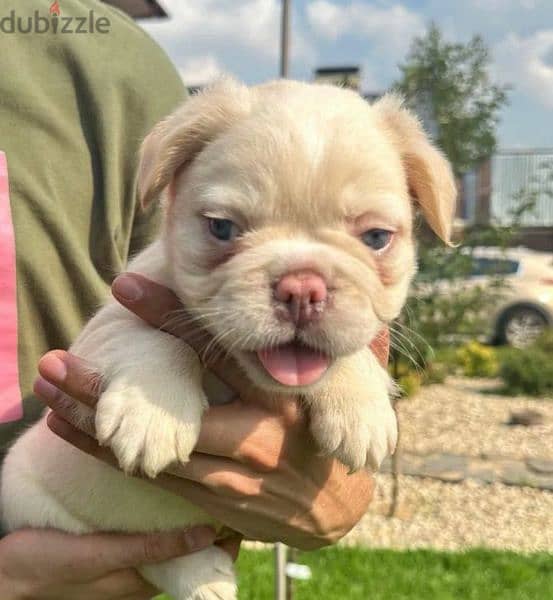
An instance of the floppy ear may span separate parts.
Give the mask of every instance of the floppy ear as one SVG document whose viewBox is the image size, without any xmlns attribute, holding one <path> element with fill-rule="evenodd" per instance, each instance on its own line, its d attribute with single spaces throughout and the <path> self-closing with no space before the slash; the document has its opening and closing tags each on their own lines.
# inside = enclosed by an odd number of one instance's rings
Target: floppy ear
<svg viewBox="0 0 553 600">
<path fill-rule="evenodd" d="M 202 149 L 241 117 L 246 115 L 251 109 L 252 92 L 245 86 L 226 78 L 219 81 L 193 96 L 174 112 L 155 126 L 141 146 L 138 179 L 138 192 L 143 209 L 169 185 L 178 169 L 191 162 Z"/>
<path fill-rule="evenodd" d="M 449 163 L 442 153 L 430 143 L 418 119 L 409 111 L 403 107 L 403 100 L 396 95 L 387 94 L 373 106 L 383 118 L 387 130 L 395 145 L 399 150 L 406 173 L 410 192 L 415 199 L 430 227 L 446 244 L 450 245 L 453 221 L 456 203 L 457 191 L 454 177 Z"/>
</svg>

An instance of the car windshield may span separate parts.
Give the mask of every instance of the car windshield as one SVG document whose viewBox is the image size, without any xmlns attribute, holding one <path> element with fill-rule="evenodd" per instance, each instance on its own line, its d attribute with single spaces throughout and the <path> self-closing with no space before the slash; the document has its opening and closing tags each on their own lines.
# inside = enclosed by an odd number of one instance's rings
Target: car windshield
<svg viewBox="0 0 553 600">
<path fill-rule="evenodd" d="M 471 276 L 496 275 L 508 275 L 517 273 L 520 263 L 514 260 L 498 258 L 493 258 L 473 257 L 471 271 Z"/>
</svg>

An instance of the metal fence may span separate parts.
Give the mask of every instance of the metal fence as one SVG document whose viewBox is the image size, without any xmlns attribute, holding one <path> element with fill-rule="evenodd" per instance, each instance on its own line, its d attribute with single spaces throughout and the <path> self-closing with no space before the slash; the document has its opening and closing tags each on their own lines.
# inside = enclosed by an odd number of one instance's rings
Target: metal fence
<svg viewBox="0 0 553 600">
<path fill-rule="evenodd" d="M 553 226 L 553 149 L 547 150 L 515 151 L 497 153 L 491 159 L 490 217 L 501 224 L 508 224 L 518 196 L 522 192 L 533 195 L 536 201 L 535 210 L 523 215 L 522 226 Z"/>
</svg>

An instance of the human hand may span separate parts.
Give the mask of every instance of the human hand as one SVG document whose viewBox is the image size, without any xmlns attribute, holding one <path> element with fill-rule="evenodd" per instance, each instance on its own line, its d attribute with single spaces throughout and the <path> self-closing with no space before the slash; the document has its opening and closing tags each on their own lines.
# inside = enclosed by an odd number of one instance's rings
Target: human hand
<svg viewBox="0 0 553 600">
<path fill-rule="evenodd" d="M 35 600 L 122 600 L 148 600 L 160 592 L 143 579 L 134 568 L 140 565 L 158 562 L 200 550 L 212 544 L 216 533 L 209 527 L 196 527 L 186 531 L 140 535 L 101 533 L 96 534 L 76 535 L 49 529 L 26 529 L 13 532 L 0 540 L 0 599 L 5 600 L 21 600 L 31 598 Z"/>
<path fill-rule="evenodd" d="M 212 407 L 205 415 L 199 442 L 190 462 L 158 477 L 156 483 L 202 506 L 215 517 L 249 538 L 271 541 L 277 540 L 305 549 L 323 546 L 342 537 L 363 515 L 372 496 L 373 480 L 366 472 L 361 472 L 348 476 L 345 467 L 335 460 L 319 456 L 295 397 L 279 398 L 278 403 L 247 383 L 234 364 L 214 362 L 209 367 L 240 395 L 238 399 L 228 405 Z M 97 400 L 99 385 L 81 360 L 64 352 L 56 351 L 46 354 L 38 367 L 43 379 L 38 381 L 35 390 L 58 415 L 50 415 L 49 424 L 52 430 L 81 449 L 113 464 L 114 460 L 109 450 L 99 447 L 95 440 L 69 426 L 75 399 L 93 407 Z M 137 275 L 119 277 L 114 286 L 114 295 L 123 304 L 152 325 L 164 327 L 165 316 L 178 309 L 178 301 L 170 291 Z M 374 342 L 374 351 L 384 363 L 387 357 L 387 336 Z M 189 327 L 174 327 L 165 329 L 196 344 Z M 122 282 L 139 286 L 140 297 L 123 288 Z"/>
</svg>

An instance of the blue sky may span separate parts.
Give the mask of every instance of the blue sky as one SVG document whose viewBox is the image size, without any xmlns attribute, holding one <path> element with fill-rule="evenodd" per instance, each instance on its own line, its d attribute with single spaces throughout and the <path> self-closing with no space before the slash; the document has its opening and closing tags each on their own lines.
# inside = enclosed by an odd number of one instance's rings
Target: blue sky
<svg viewBox="0 0 553 600">
<path fill-rule="evenodd" d="M 423 33 L 431 19 L 437 23 L 449 40 L 465 42 L 475 33 L 481 34 L 492 52 L 492 76 L 496 81 L 513 85 L 509 106 L 503 110 L 499 134 L 501 148 L 553 147 L 553 0 L 292 0 L 292 38 L 291 77 L 310 81 L 315 67 L 350 64 L 362 66 L 364 92 L 384 91 L 399 75 L 397 64 L 403 60 L 414 37 Z M 167 51 L 187 84 L 202 84 L 222 73 L 229 73 L 248 83 L 257 83 L 276 77 L 278 73 L 280 0 L 160 0 L 173 17 L 168 21 L 143 22 L 143 26 Z"/>
</svg>

